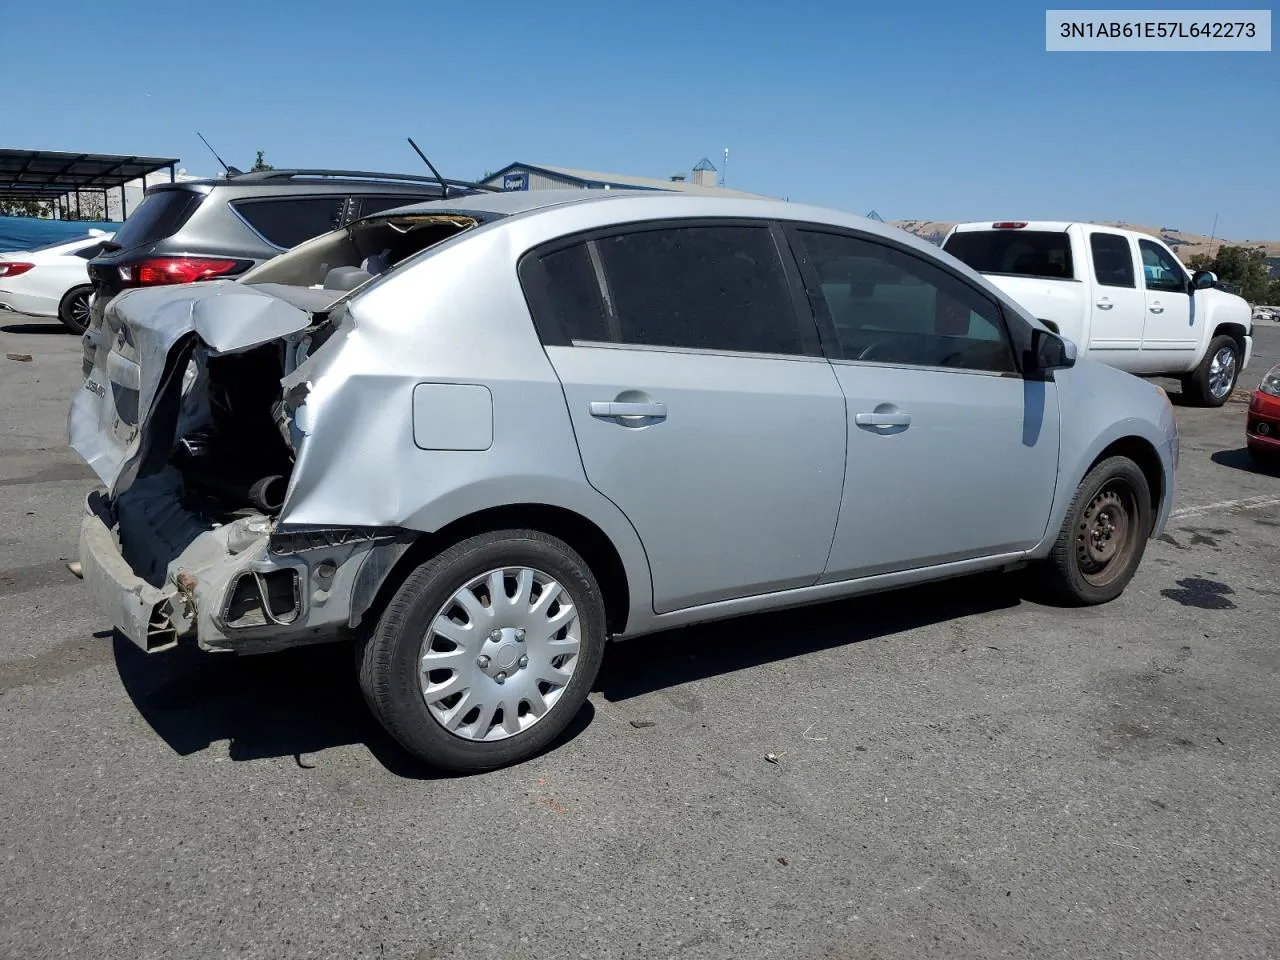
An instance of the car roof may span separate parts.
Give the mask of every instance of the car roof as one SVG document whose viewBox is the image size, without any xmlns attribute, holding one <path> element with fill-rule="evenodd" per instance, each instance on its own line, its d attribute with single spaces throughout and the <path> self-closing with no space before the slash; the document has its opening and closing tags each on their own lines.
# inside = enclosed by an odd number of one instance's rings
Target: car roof
<svg viewBox="0 0 1280 960">
<path fill-rule="evenodd" d="M 414 213 L 487 214 L 495 218 L 535 216 L 574 204 L 609 204 L 611 214 L 616 206 L 616 215 L 606 218 L 618 223 L 669 218 L 740 218 L 811 222 L 852 229 L 886 238 L 936 256 L 940 252 L 937 246 L 889 224 L 833 209 L 766 198 L 681 193 L 650 190 L 613 189 L 567 189 L 561 190 L 510 191 L 422 202 L 379 212 L 375 217 Z"/>
<path fill-rule="evenodd" d="M 289 170 L 249 172 L 229 177 L 189 179 L 151 184 L 146 193 L 175 190 L 238 190 L 246 192 L 277 193 L 303 192 L 312 193 L 319 191 L 374 193 L 414 193 L 439 196 L 442 192 L 441 184 L 434 177 L 359 171 Z M 463 181 L 445 180 L 450 189 L 461 192 L 480 188 Z"/>
<path fill-rule="evenodd" d="M 964 232 L 992 230 L 997 223 L 1020 223 L 1026 225 L 1018 229 L 1032 231 L 1055 232 L 1064 232 L 1077 222 L 1071 221 L 1026 221 L 1014 219 L 989 220 L 959 223 L 955 224 L 953 231 L 958 232 Z"/>
</svg>

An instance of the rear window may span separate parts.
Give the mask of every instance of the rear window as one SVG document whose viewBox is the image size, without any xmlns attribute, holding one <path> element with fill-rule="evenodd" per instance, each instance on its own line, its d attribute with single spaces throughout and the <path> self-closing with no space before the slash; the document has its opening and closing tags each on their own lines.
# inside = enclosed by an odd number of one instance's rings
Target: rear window
<svg viewBox="0 0 1280 960">
<path fill-rule="evenodd" d="M 332 194 L 324 196 L 248 200 L 232 203 L 233 207 L 258 234 L 275 246 L 288 249 L 339 227 L 346 196 Z"/>
<path fill-rule="evenodd" d="M 943 249 L 977 271 L 983 273 L 1055 279 L 1074 279 L 1074 272 L 1069 237 L 1063 232 L 1012 230 L 966 231 L 954 233 L 945 241 Z"/>
<path fill-rule="evenodd" d="M 161 190 L 146 196 L 141 203 L 127 218 L 124 224 L 118 229 L 110 242 L 122 249 L 128 249 L 162 240 L 176 233 L 187 221 L 203 199 L 202 194 L 186 189 L 174 190 Z"/>
</svg>

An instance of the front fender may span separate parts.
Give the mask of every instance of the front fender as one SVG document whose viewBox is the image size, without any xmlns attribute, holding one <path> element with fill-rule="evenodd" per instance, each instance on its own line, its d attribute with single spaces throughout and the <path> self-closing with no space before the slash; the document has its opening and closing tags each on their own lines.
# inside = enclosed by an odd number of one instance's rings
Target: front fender
<svg viewBox="0 0 1280 960">
<path fill-rule="evenodd" d="M 1151 536 L 1160 536 L 1168 520 L 1175 495 L 1175 473 L 1179 452 L 1179 441 L 1173 408 L 1162 388 L 1123 372 L 1088 361 L 1082 361 L 1058 379 L 1063 412 L 1057 486 L 1045 537 L 1031 552 L 1032 558 L 1046 557 L 1058 537 L 1075 493 L 1088 471 L 1111 445 L 1135 439 L 1147 444 L 1159 460 L 1161 477 L 1160 501 L 1154 504 L 1155 520 Z M 1126 408 L 1132 414 L 1117 419 L 1113 411 Z"/>
</svg>

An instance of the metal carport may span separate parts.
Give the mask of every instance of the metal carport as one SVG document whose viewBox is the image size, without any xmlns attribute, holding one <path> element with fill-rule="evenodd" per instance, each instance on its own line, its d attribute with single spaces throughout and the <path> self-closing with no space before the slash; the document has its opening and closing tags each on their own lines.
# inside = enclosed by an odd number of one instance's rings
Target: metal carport
<svg viewBox="0 0 1280 960">
<path fill-rule="evenodd" d="M 52 201 L 55 217 L 65 218 L 73 211 L 79 217 L 79 198 L 82 191 L 101 192 L 105 212 L 108 191 L 117 187 L 120 191 L 122 221 L 128 215 L 124 185 L 168 167 L 171 183 L 175 178 L 175 168 L 180 159 L 0 148 L 0 199 Z"/>
</svg>

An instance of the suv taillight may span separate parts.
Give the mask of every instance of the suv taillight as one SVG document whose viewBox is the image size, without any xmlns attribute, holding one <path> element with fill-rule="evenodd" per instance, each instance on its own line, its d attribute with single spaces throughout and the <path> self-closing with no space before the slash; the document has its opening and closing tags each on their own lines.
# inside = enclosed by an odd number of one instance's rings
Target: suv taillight
<svg viewBox="0 0 1280 960">
<path fill-rule="evenodd" d="M 133 286 L 149 286 L 188 283 L 227 274 L 241 265 L 242 261 L 230 259 L 194 257 L 163 257 L 147 259 L 137 263 L 119 267 L 120 278 L 127 284 Z"/>
<path fill-rule="evenodd" d="M 27 272 L 33 268 L 35 264 L 27 262 L 11 262 L 0 262 L 0 277 L 14 277 Z"/>
</svg>

